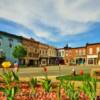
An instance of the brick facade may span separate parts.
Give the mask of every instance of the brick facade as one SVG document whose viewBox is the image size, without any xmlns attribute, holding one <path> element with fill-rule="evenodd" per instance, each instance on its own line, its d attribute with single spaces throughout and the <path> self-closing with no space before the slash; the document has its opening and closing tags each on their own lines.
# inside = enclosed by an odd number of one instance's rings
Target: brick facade
<svg viewBox="0 0 100 100">
<path fill-rule="evenodd" d="M 31 65 L 34 66 L 38 66 L 39 60 L 39 42 L 36 41 L 32 39 L 22 38 L 22 45 L 26 48 L 27 52 L 27 53 L 26 57 L 23 58 L 21 62 L 23 63 L 21 64 L 25 64 L 29 66 Z"/>
<path fill-rule="evenodd" d="M 82 47 L 73 48 L 69 48 L 65 51 L 67 51 L 66 56 L 67 54 L 66 58 L 68 62 L 67 63 L 67 64 L 72 65 L 76 64 L 77 65 L 85 64 L 88 65 L 92 64 L 97 65 L 95 64 L 99 65 L 98 64 L 100 65 L 100 56 L 99 58 L 100 52 L 100 43 L 95 43 L 93 44 L 86 44 L 86 46 Z"/>
<path fill-rule="evenodd" d="M 94 44 L 88 44 L 86 45 L 87 57 L 87 64 L 92 64 L 96 65 L 100 64 L 99 57 L 100 47 L 100 43 L 96 43 Z"/>
</svg>

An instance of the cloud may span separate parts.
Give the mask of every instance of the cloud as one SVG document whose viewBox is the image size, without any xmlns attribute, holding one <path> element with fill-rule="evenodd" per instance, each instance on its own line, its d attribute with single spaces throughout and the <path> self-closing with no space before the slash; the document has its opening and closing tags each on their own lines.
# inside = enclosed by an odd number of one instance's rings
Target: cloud
<svg viewBox="0 0 100 100">
<path fill-rule="evenodd" d="M 40 38 L 43 38 L 47 40 L 56 42 L 62 40 L 61 37 L 70 35 L 74 35 L 82 33 L 87 31 L 90 30 L 91 26 L 94 22 L 100 22 L 100 0 L 61 0 L 16 0 L 0 0 L 0 17 L 3 18 L 10 20 L 23 25 L 33 31 L 36 36 Z M 41 26 L 39 25 L 42 24 Z M 19 33 L 21 33 L 20 31 Z"/>
</svg>

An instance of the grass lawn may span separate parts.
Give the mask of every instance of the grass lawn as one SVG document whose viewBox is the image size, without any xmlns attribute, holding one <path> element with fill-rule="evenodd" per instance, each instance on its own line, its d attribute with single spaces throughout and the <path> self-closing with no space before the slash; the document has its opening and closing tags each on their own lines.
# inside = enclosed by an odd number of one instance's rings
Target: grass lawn
<svg viewBox="0 0 100 100">
<path fill-rule="evenodd" d="M 91 80 L 91 77 L 89 73 L 85 73 L 87 74 L 73 76 L 72 75 L 68 75 L 57 77 L 55 78 L 58 80 L 63 80 L 61 79 L 66 80 L 74 81 L 72 80 L 77 81 L 78 81 Z M 96 80 L 99 81 L 100 81 L 100 80 Z"/>
</svg>

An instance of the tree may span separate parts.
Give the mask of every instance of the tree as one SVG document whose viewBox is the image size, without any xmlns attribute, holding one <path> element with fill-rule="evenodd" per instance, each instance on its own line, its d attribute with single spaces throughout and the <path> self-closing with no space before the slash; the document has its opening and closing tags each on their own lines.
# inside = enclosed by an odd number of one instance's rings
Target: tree
<svg viewBox="0 0 100 100">
<path fill-rule="evenodd" d="M 26 56 L 27 52 L 27 51 L 22 45 L 18 45 L 14 47 L 12 55 L 13 55 L 13 57 L 18 59 L 18 60 Z"/>
</svg>

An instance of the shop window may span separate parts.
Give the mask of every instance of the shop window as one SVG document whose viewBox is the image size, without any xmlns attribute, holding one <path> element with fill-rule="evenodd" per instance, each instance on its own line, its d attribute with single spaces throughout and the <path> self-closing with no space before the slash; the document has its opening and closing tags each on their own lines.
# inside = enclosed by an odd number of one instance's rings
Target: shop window
<svg viewBox="0 0 100 100">
<path fill-rule="evenodd" d="M 88 60 L 88 64 L 93 64 L 93 59 L 92 58 Z"/>
</svg>

